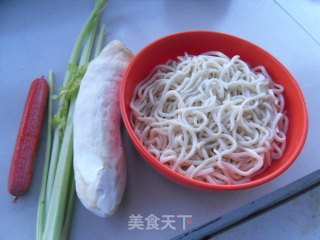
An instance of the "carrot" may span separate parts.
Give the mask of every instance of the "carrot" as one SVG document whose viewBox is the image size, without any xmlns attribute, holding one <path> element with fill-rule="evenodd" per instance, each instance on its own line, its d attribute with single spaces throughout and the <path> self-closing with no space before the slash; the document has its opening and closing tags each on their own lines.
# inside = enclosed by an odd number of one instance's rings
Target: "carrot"
<svg viewBox="0 0 320 240">
<path fill-rule="evenodd" d="M 24 195 L 30 187 L 32 180 L 34 164 L 35 159 L 38 147 L 42 124 L 46 107 L 49 90 L 48 82 L 43 77 L 34 80 L 30 87 L 24 110 L 12 159 L 8 184 L 8 190 L 11 195 L 15 196 L 15 199 L 20 196 Z"/>
</svg>

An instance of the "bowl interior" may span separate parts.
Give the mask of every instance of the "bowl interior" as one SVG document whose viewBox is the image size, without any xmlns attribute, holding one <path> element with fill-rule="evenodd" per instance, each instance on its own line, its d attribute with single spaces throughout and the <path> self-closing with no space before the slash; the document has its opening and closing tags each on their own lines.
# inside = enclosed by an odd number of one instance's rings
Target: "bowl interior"
<svg viewBox="0 0 320 240">
<path fill-rule="evenodd" d="M 134 57 L 127 70 L 121 85 L 120 96 L 121 113 L 126 127 L 131 138 L 138 150 L 151 165 L 170 178 L 181 183 L 194 185 L 197 187 L 217 189 L 238 189 L 250 187 L 258 185 L 270 180 L 280 174 L 288 168 L 297 157 L 303 146 L 306 138 L 308 126 L 308 120 L 306 108 L 302 93 L 296 81 L 283 65 L 271 55 L 261 48 L 243 39 L 226 34 L 207 31 L 194 31 L 174 34 L 160 39 L 150 44 L 143 49 Z M 131 109 L 129 105 L 132 97 L 133 92 L 138 83 L 143 80 L 156 65 L 163 63 L 170 59 L 175 59 L 179 56 L 184 55 L 186 51 L 189 54 L 196 55 L 213 50 L 222 52 L 230 57 L 237 55 L 252 67 L 260 65 L 264 66 L 274 81 L 284 86 L 285 107 L 289 121 L 289 127 L 287 135 L 287 145 L 284 153 L 281 159 L 274 160 L 271 166 L 262 173 L 254 177 L 251 182 L 237 185 L 226 185 L 218 186 L 207 183 L 201 183 L 195 180 L 188 179 L 176 173 L 174 173 L 148 153 L 134 133 L 130 124 L 129 118 Z"/>
</svg>

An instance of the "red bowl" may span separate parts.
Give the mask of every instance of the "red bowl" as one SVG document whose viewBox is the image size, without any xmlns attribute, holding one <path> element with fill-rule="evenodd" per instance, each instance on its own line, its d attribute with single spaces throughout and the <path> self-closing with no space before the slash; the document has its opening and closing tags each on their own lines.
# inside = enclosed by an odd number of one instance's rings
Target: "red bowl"
<svg viewBox="0 0 320 240">
<path fill-rule="evenodd" d="M 243 189 L 256 186 L 269 181 L 283 173 L 296 159 L 301 151 L 305 142 L 308 130 L 308 116 L 305 101 L 300 88 L 296 81 L 286 68 L 273 56 L 263 49 L 252 43 L 238 37 L 222 33 L 207 31 L 190 31 L 173 34 L 159 39 L 143 48 L 133 59 L 127 69 L 120 88 L 120 105 L 122 117 L 126 128 L 131 139 L 138 151 L 147 162 L 159 172 L 175 182 L 189 187 L 205 189 L 226 190 L 230 190 Z M 232 185 L 216 185 L 209 183 L 202 182 L 188 178 L 173 171 L 156 159 L 142 144 L 134 132 L 129 120 L 130 112 L 130 102 L 135 88 L 139 82 L 143 80 L 156 65 L 164 63 L 170 59 L 175 59 L 185 53 L 196 55 L 213 50 L 222 52 L 230 57 L 236 55 L 240 55 L 241 59 L 253 66 L 263 65 L 274 81 L 284 86 L 285 106 L 289 120 L 289 128 L 287 134 L 287 146 L 281 159 L 274 160 L 271 166 L 262 173 L 252 178 L 250 182 Z"/>
</svg>

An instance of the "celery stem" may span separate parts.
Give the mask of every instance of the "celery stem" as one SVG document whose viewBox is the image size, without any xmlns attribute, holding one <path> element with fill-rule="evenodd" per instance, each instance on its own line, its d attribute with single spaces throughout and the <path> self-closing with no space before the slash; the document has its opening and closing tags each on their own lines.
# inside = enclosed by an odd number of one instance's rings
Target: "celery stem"
<svg viewBox="0 0 320 240">
<path fill-rule="evenodd" d="M 56 169 L 59 155 L 61 145 L 61 141 L 59 135 L 59 131 L 57 127 L 54 132 L 54 135 L 52 147 L 52 151 L 50 161 L 49 171 L 48 175 L 46 193 L 46 200 L 47 198 L 46 205 L 46 211 L 48 211 L 50 202 L 53 185 L 56 173 Z"/>
<path fill-rule="evenodd" d="M 73 176 L 73 168 L 72 164 L 73 152 L 73 119 L 76 97 L 73 97 L 70 101 L 63 96 L 59 102 L 59 108 L 68 102 L 66 121 L 66 125 L 62 131 L 62 136 L 59 127 L 55 127 L 53 143 L 49 142 L 47 146 L 52 146 L 51 153 L 46 158 L 44 174 L 42 184 L 38 210 L 37 231 L 37 240 L 46 240 L 67 239 L 69 230 L 71 223 L 73 206 L 75 195 L 75 188 Z M 106 0 L 97 0 L 93 11 L 86 22 L 76 42 L 69 60 L 69 64 L 78 65 L 78 68 L 88 63 L 90 59 L 97 29 L 102 12 L 106 4 Z M 68 69 L 66 72 L 63 85 L 66 86 L 72 77 L 72 72 Z M 103 42 L 98 46 L 102 47 L 104 38 L 99 36 L 98 43 Z M 51 131 L 51 116 L 48 121 Z M 49 100 L 52 101 L 52 93 Z"/>
<path fill-rule="evenodd" d="M 61 239 L 62 228 L 63 220 L 62 222 L 63 217 L 66 207 L 66 200 L 68 193 L 68 181 L 70 174 L 72 166 L 72 150 L 73 138 L 72 140 L 73 129 L 72 124 L 75 101 L 75 98 L 71 102 L 69 111 L 68 115 L 67 124 L 62 142 L 61 147 L 56 173 L 55 179 L 52 192 L 48 214 L 46 221 L 44 233 L 44 239 Z"/>
<path fill-rule="evenodd" d="M 46 205 L 46 194 L 47 180 L 49 169 L 50 157 L 51 153 L 52 131 L 51 121 L 52 117 L 52 100 L 54 81 L 54 76 L 52 70 L 49 71 L 49 76 L 48 80 L 49 86 L 48 108 L 48 113 L 47 111 L 48 117 L 47 134 L 46 145 L 46 149 L 43 173 L 39 200 L 37 216 L 37 226 L 36 239 L 41 240 L 44 229 L 46 214 L 45 203 Z"/>
<path fill-rule="evenodd" d="M 98 40 L 96 46 L 94 57 L 97 57 L 100 53 L 104 45 L 106 33 L 106 26 L 103 24 L 101 27 L 98 37 Z"/>
<path fill-rule="evenodd" d="M 69 231 L 71 224 L 72 216 L 74 207 L 75 195 L 75 185 L 73 171 L 72 172 L 71 176 L 70 174 L 69 185 L 70 187 L 69 192 L 70 194 L 68 200 L 67 206 L 66 215 L 63 226 L 62 233 L 62 240 L 68 240 L 69 238 Z"/>
</svg>

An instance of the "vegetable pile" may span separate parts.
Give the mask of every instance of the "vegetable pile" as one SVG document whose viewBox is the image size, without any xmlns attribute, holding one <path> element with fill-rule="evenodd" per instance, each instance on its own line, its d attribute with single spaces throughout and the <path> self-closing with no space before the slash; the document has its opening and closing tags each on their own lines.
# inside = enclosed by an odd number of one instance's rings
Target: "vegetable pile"
<svg viewBox="0 0 320 240">
<path fill-rule="evenodd" d="M 94 8 L 83 28 L 76 42 L 70 58 L 62 87 L 57 95 L 53 94 L 54 82 L 54 74 L 50 69 L 48 81 L 41 77 L 32 83 L 26 105 L 11 166 L 8 188 L 10 193 L 17 198 L 26 193 L 30 186 L 32 178 L 33 167 L 38 145 L 48 97 L 48 121 L 45 159 L 37 215 L 36 240 L 53 240 L 68 239 L 75 197 L 76 192 L 82 203 L 88 210 L 101 217 L 111 216 L 116 210 L 122 199 L 126 183 L 126 163 L 120 129 L 121 119 L 118 96 L 121 80 L 126 69 L 133 56 L 132 52 L 117 40 L 111 42 L 103 49 L 105 34 L 105 25 L 101 26 L 99 34 L 97 35 L 101 15 L 106 4 L 106 0 L 96 0 Z M 58 110 L 53 117 L 53 110 L 54 100 L 59 100 Z"/>
</svg>

